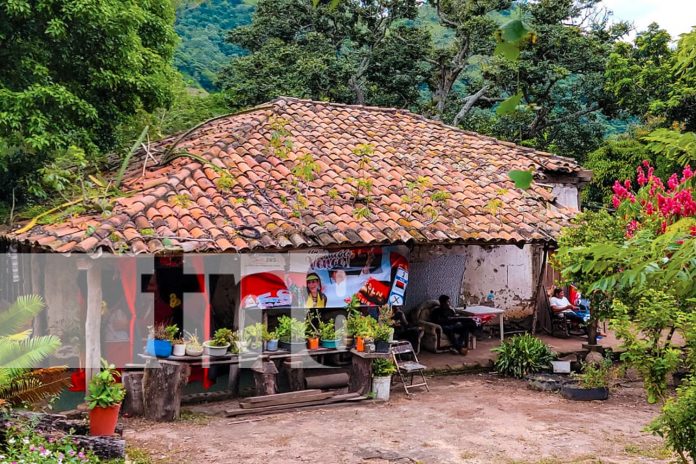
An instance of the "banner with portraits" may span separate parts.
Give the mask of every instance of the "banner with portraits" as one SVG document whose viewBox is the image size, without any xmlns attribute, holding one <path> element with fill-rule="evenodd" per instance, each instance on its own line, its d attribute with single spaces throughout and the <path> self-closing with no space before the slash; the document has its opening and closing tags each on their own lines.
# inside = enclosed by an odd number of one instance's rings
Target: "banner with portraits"
<svg viewBox="0 0 696 464">
<path fill-rule="evenodd" d="M 272 255 L 266 254 L 244 255 L 240 288 L 242 309 L 282 307 L 326 308 L 344 308 L 355 296 L 362 306 L 403 305 L 408 279 L 408 248 L 404 246 L 384 246 L 334 250 L 315 250 Z"/>
</svg>

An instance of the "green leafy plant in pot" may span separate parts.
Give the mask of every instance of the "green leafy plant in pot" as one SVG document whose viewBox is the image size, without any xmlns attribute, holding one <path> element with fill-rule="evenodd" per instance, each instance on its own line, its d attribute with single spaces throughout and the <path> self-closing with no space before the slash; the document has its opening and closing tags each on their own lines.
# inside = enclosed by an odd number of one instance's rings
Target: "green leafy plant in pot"
<svg viewBox="0 0 696 464">
<path fill-rule="evenodd" d="M 285 349 L 293 351 L 299 351 L 305 348 L 305 335 L 306 327 L 305 322 L 285 315 L 278 318 L 278 325 L 276 329 L 276 333 L 278 337 L 280 346 Z"/>
<path fill-rule="evenodd" d="M 268 351 L 278 351 L 278 336 L 275 330 L 269 330 L 264 325 L 263 340 L 265 343 L 265 349 Z"/>
<path fill-rule="evenodd" d="M 563 385 L 561 392 L 562 396 L 568 399 L 581 401 L 596 400 L 607 400 L 609 393 L 609 387 L 616 374 L 613 364 L 608 358 L 598 362 L 583 363 L 581 374 L 573 374 L 572 378 L 576 382 L 569 382 Z"/>
<path fill-rule="evenodd" d="M 390 396 L 391 378 L 397 371 L 397 367 L 391 359 L 376 358 L 372 362 L 372 372 L 373 376 L 372 389 L 376 399 L 384 401 L 388 401 Z"/>
<path fill-rule="evenodd" d="M 210 356 L 224 356 L 237 338 L 235 332 L 227 328 L 220 328 L 215 333 L 212 339 L 203 343 L 204 352 Z"/>
<path fill-rule="evenodd" d="M 380 352 L 385 353 L 389 351 L 390 341 L 393 336 L 393 328 L 385 323 L 378 323 L 374 326 L 373 335 L 375 342 L 375 348 L 376 352 Z"/>
<path fill-rule="evenodd" d="M 90 434 L 96 436 L 114 435 L 121 403 L 125 396 L 125 387 L 116 381 L 120 376 L 114 365 L 102 360 L 102 368 L 90 381 L 88 387 L 88 394 L 86 399 L 90 412 L 89 416 L 90 422 Z"/>
<path fill-rule="evenodd" d="M 335 328 L 335 320 L 330 320 L 325 322 L 320 320 L 319 325 L 319 333 L 321 346 L 327 348 L 336 348 L 343 335 L 343 330 Z"/>
<path fill-rule="evenodd" d="M 529 374 L 535 373 L 547 368 L 556 357 L 555 353 L 540 339 L 530 334 L 521 334 L 505 340 L 501 345 L 490 350 L 498 355 L 494 365 L 497 372 L 502 375 L 518 378 L 522 378 Z"/>
<path fill-rule="evenodd" d="M 258 350 L 262 349 L 266 328 L 264 324 L 260 322 L 252 324 L 245 327 L 243 331 L 243 339 L 251 350 Z"/>
</svg>

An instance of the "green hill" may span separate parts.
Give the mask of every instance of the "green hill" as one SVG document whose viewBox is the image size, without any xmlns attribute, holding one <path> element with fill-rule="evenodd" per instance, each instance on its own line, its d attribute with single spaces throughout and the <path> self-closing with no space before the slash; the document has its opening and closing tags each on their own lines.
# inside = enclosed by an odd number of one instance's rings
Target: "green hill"
<svg viewBox="0 0 696 464">
<path fill-rule="evenodd" d="M 175 56 L 175 63 L 178 69 L 186 76 L 206 90 L 214 90 L 216 76 L 221 67 L 228 63 L 230 57 L 243 53 L 241 49 L 225 41 L 228 31 L 242 25 L 250 23 L 256 1 L 244 0 L 205 0 L 201 2 L 183 4 L 177 11 L 175 29 L 181 40 Z"/>
</svg>

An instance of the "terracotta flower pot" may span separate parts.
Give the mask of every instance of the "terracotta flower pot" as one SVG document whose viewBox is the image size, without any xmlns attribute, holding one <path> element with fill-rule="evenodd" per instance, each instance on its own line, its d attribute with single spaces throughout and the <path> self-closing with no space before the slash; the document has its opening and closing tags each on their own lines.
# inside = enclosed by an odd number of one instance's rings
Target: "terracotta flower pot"
<svg viewBox="0 0 696 464">
<path fill-rule="evenodd" d="M 90 435 L 95 436 L 110 436 L 114 434 L 118 420 L 118 417 L 121 404 L 120 403 L 106 408 L 100 407 L 96 407 L 91 410 L 89 414 L 90 430 Z"/>
<path fill-rule="evenodd" d="M 359 336 L 355 336 L 354 338 L 355 342 L 355 347 L 356 351 L 361 352 L 365 351 L 364 350 L 364 337 Z"/>
<path fill-rule="evenodd" d="M 315 338 L 309 338 L 307 339 L 308 349 L 313 350 L 315 350 L 319 348 L 319 338 L 317 337 L 313 337 Z"/>
</svg>

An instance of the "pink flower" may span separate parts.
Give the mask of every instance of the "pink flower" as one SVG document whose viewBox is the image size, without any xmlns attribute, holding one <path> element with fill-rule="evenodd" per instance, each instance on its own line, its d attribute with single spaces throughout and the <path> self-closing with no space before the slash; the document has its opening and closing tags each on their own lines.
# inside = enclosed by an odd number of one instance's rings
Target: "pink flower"
<svg viewBox="0 0 696 464">
<path fill-rule="evenodd" d="M 620 201 L 616 195 L 615 194 L 612 198 L 612 204 L 614 208 L 618 208 L 620 205 Z"/>
<path fill-rule="evenodd" d="M 689 179 L 694 175 L 689 164 L 683 170 L 683 175 L 681 181 L 682 182 L 683 182 Z"/>
<path fill-rule="evenodd" d="M 675 190 L 676 188 L 679 184 L 679 179 L 676 173 L 671 175 L 668 181 L 668 188 L 671 190 Z"/>
</svg>

